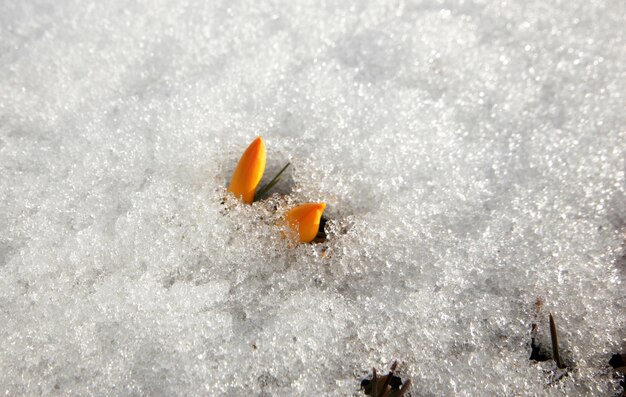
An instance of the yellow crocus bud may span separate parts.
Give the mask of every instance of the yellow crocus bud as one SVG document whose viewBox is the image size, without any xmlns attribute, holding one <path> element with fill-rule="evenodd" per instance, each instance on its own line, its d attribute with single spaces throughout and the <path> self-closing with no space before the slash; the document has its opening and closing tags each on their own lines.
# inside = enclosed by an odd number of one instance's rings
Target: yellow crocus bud
<svg viewBox="0 0 626 397">
<path fill-rule="evenodd" d="M 286 220 L 291 229 L 297 233 L 299 237 L 299 241 L 307 243 L 312 241 L 316 236 L 318 232 L 321 217 L 326 205 L 325 203 L 307 203 L 295 207 L 289 211 L 286 217 Z"/>
<path fill-rule="evenodd" d="M 229 186 L 228 191 L 233 193 L 237 197 L 241 198 L 244 202 L 250 204 L 253 202 L 257 187 L 263 175 L 266 163 L 266 156 L 265 145 L 261 137 L 257 137 L 248 147 L 240 159 L 234 172 Z"/>
</svg>

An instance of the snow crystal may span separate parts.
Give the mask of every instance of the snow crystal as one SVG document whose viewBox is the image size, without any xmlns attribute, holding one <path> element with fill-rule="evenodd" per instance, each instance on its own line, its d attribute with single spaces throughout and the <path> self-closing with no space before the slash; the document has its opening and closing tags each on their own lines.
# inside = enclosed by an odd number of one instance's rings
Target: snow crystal
<svg viewBox="0 0 626 397">
<path fill-rule="evenodd" d="M 33 0 L 0 2 L 0 390 L 9 395 L 77 395 L 364 396 L 359 385 L 375 366 L 382 374 L 397 359 L 401 378 L 412 378 L 411 395 L 613 395 L 621 390 L 617 374 L 607 364 L 613 354 L 626 351 L 625 233 L 626 3 L 620 0 L 522 1 L 388 0 L 355 2 L 154 0 L 120 1 Z M 239 156 L 256 134 L 265 137 L 268 152 L 267 181 L 289 160 L 292 164 L 274 196 L 250 206 L 239 205 L 225 190 Z M 327 202 L 326 242 L 298 245 L 281 235 L 279 218 L 291 205 L 313 201 Z M 558 370 L 551 356 L 548 316 L 552 311 L 558 326 L 561 355 L 569 368 Z M 533 347 L 540 347 L 546 360 L 529 360 Z"/>
</svg>

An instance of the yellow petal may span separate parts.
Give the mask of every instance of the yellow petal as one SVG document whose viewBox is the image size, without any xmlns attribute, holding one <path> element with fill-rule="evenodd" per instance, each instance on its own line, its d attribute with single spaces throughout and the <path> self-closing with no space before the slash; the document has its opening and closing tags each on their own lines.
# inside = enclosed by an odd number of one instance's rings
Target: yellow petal
<svg viewBox="0 0 626 397">
<path fill-rule="evenodd" d="M 240 159 L 237 167 L 234 172 L 229 186 L 228 191 L 233 193 L 237 197 L 241 198 L 244 202 L 249 204 L 253 202 L 257 187 L 263 175 L 266 163 L 266 156 L 265 145 L 261 137 L 257 137 L 248 147 Z"/>
<path fill-rule="evenodd" d="M 326 205 L 325 203 L 307 203 L 295 207 L 288 212 L 286 219 L 291 229 L 298 233 L 300 243 L 301 242 L 311 242 L 316 237 L 319 227 L 321 217 Z"/>
</svg>

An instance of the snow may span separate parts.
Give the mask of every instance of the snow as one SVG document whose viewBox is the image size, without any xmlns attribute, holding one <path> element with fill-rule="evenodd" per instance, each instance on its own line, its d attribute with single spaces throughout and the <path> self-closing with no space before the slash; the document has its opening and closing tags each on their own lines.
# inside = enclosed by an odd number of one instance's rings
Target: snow
<svg viewBox="0 0 626 397">
<path fill-rule="evenodd" d="M 626 351 L 625 227 L 626 5 L 622 0 L 521 1 L 449 0 L 341 2 L 279 1 L 144 1 L 0 1 L 0 390 L 9 395 L 93 395 L 364 396 L 358 385 L 374 366 L 382 373 L 397 359 L 402 379 L 411 378 L 413 396 L 456 395 L 614 395 L 621 390 L 618 377 L 607 364 L 612 354 Z M 241 153 L 256 135 L 263 135 L 268 149 L 266 181 L 291 160 L 288 176 L 273 197 L 246 207 L 227 197 L 225 189 Z M 326 243 L 296 245 L 281 235 L 278 219 L 291 205 L 313 201 L 327 202 L 328 234 Z M 563 358 L 571 367 L 561 379 L 553 361 L 531 362 L 531 326 L 537 324 L 538 339 L 550 350 L 548 312 L 555 314 Z"/>
</svg>

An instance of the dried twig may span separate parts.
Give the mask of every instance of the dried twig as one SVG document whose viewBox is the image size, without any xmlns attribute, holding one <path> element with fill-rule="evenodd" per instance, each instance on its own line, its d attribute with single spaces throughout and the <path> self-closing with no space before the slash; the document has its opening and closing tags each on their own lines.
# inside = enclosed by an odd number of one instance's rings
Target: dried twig
<svg viewBox="0 0 626 397">
<path fill-rule="evenodd" d="M 549 315 L 550 329 L 552 344 L 553 358 L 557 365 L 557 367 L 561 369 L 565 367 L 560 357 L 559 352 L 558 340 L 557 329 L 553 315 L 550 313 Z"/>
</svg>

